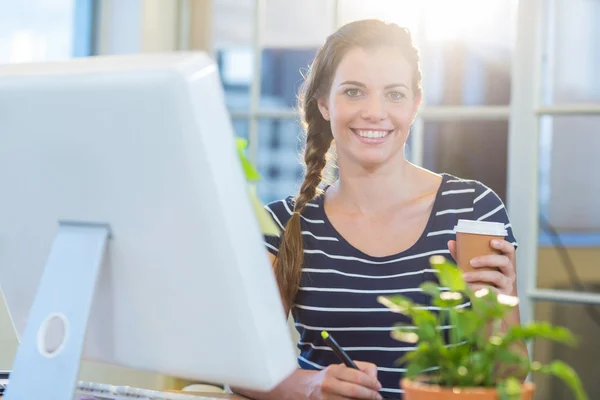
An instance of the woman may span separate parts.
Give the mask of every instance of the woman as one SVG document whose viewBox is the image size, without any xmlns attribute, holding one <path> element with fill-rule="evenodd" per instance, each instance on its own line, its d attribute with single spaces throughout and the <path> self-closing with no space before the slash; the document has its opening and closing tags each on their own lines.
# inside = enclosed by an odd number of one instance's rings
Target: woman
<svg viewBox="0 0 600 400">
<path fill-rule="evenodd" d="M 347 24 L 330 36 L 315 58 L 302 90 L 300 101 L 306 137 L 305 155 L 306 171 L 298 196 L 269 204 L 267 208 L 284 231 L 282 238 L 266 237 L 267 243 L 286 310 L 291 311 L 300 337 L 300 368 L 270 393 L 243 393 L 251 397 L 263 399 L 357 399 L 402 398 L 399 382 L 404 370 L 395 363 L 411 346 L 390 338 L 391 327 L 405 317 L 390 312 L 376 301 L 377 295 L 401 293 L 424 305 L 430 299 L 417 288 L 422 282 L 437 279 L 427 262 L 431 255 L 455 255 L 454 226 L 459 218 L 503 222 L 510 232 L 506 240 L 492 243 L 503 254 L 472 260 L 475 267 L 499 267 L 500 271 L 478 271 L 464 277 L 475 288 L 490 286 L 500 293 L 516 295 L 515 270 L 515 242 L 504 205 L 496 194 L 479 182 L 460 179 L 446 174 L 439 175 L 411 164 L 405 159 L 404 147 L 422 98 L 419 56 L 406 29 L 376 20 L 364 20 Z M 357 362 L 361 371 L 352 370 L 342 365 L 319 335 L 326 328 Z M 327 155 L 335 141 L 339 180 L 320 191 Z M 506 321 L 507 325 L 519 322 L 518 310 Z"/>
</svg>

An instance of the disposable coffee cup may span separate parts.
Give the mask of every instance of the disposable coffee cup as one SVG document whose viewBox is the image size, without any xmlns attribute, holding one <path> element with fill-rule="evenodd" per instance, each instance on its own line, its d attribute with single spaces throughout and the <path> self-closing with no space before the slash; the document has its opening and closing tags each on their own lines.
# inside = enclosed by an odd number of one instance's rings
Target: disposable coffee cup
<svg viewBox="0 0 600 400">
<path fill-rule="evenodd" d="M 460 219 L 454 229 L 456 236 L 456 247 L 457 265 L 464 273 L 476 270 L 499 270 L 495 267 L 481 267 L 475 268 L 470 263 L 471 259 L 482 256 L 497 254 L 501 254 L 500 250 L 494 249 L 491 245 L 492 239 L 505 239 L 507 232 L 503 223 L 467 220 Z"/>
</svg>

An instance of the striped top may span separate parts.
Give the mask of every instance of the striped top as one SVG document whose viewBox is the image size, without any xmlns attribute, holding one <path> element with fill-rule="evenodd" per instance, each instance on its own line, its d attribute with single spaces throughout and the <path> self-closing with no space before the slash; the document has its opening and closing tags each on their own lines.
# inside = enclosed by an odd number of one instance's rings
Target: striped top
<svg viewBox="0 0 600 400">
<path fill-rule="evenodd" d="M 321 330 L 329 331 L 352 359 L 375 363 L 378 367 L 378 378 L 383 387 L 382 395 L 393 398 L 402 398 L 399 382 L 405 369 L 395 361 L 414 348 L 413 344 L 403 343 L 391 338 L 390 333 L 395 323 L 409 323 L 407 317 L 390 311 L 376 300 L 378 295 L 402 294 L 432 310 L 430 298 L 418 288 L 424 281 L 438 281 L 434 271 L 427 260 L 433 255 L 450 256 L 446 241 L 455 238 L 454 228 L 459 218 L 503 222 L 508 230 L 507 240 L 517 246 L 505 208 L 500 198 L 489 188 L 477 181 L 459 179 L 444 173 L 442 181 L 435 198 L 432 211 L 424 231 L 415 244 L 401 253 L 383 257 L 369 256 L 351 245 L 338 233 L 325 214 L 323 205 L 324 195 L 318 196 L 309 203 L 302 214 L 301 223 L 304 242 L 305 263 L 299 291 L 291 311 L 299 334 L 299 366 L 304 369 L 322 369 L 331 364 L 338 364 L 339 360 L 323 341 L 320 335 Z M 290 218 L 293 208 L 293 197 L 271 203 L 265 206 L 282 229 Z M 267 249 L 276 256 L 280 238 L 276 237 L 265 237 Z M 457 307 L 470 306 L 467 302 Z"/>
</svg>

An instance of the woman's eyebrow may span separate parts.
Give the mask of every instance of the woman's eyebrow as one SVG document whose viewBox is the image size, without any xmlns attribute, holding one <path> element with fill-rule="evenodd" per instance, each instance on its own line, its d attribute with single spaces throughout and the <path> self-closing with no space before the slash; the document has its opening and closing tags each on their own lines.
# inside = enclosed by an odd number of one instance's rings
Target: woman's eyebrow
<svg viewBox="0 0 600 400">
<path fill-rule="evenodd" d="M 349 80 L 341 83 L 340 82 L 340 86 L 347 85 L 352 85 L 364 88 L 366 87 L 366 85 L 358 81 Z M 403 83 L 393 83 L 385 86 L 386 90 L 394 88 L 405 87 L 403 88 L 409 89 L 408 85 L 407 85 Z"/>
</svg>

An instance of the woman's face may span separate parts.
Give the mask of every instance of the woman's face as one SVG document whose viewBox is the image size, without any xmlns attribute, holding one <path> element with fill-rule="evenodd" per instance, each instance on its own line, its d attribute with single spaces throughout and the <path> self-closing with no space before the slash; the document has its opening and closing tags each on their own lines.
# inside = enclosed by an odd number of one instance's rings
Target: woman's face
<svg viewBox="0 0 600 400">
<path fill-rule="evenodd" d="M 422 97 L 412 91 L 413 69 L 403 55 L 394 47 L 383 46 L 369 49 L 357 47 L 348 51 L 339 64 L 334 76 L 328 96 L 319 100 L 319 108 L 324 118 L 330 121 L 339 164 L 356 163 L 367 169 L 374 169 L 399 157 L 404 159 L 404 146 Z"/>
</svg>

